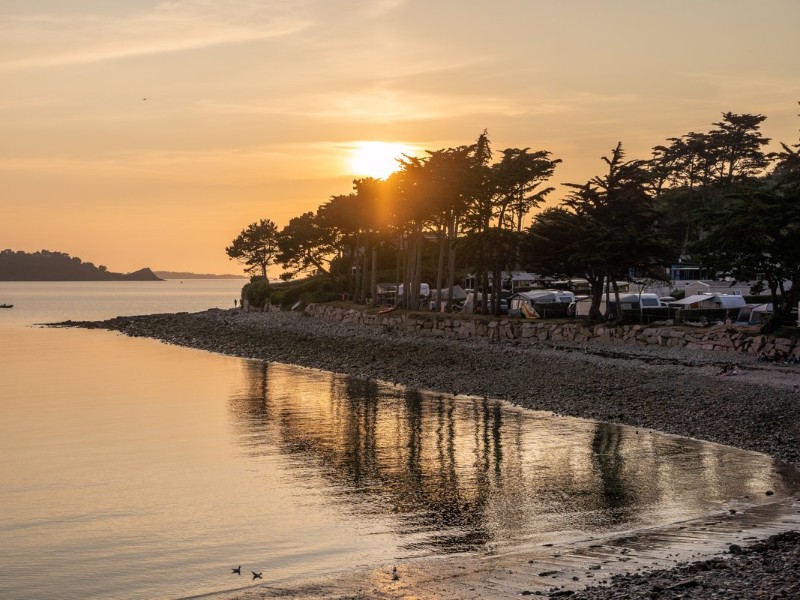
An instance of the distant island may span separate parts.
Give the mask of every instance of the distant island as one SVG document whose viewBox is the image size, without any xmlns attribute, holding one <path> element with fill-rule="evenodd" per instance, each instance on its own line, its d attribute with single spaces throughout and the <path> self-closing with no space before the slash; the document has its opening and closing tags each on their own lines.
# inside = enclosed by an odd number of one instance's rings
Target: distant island
<svg viewBox="0 0 800 600">
<path fill-rule="evenodd" d="M 160 278 L 165 279 L 243 279 L 247 279 L 247 277 L 243 275 L 227 274 L 201 274 L 189 272 L 163 271 L 158 270 L 153 272 Z"/>
<path fill-rule="evenodd" d="M 0 281 L 163 281 L 147 267 L 127 274 L 110 272 L 104 265 L 96 266 L 90 262 L 83 262 L 79 257 L 72 257 L 66 253 L 43 250 L 33 253 L 7 249 L 0 252 Z"/>
</svg>

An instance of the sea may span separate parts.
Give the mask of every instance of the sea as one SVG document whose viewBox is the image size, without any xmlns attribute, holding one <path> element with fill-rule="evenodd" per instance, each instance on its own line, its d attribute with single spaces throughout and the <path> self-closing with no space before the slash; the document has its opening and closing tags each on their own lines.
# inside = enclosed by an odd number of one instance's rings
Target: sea
<svg viewBox="0 0 800 600">
<path fill-rule="evenodd" d="M 0 303 L 14 304 L 0 313 L 0 599 L 179 599 L 244 590 L 257 585 L 283 586 L 353 570 L 431 558 L 504 551 L 640 529 L 699 517 L 762 496 L 766 488 L 784 495 L 791 485 L 771 457 L 717 445 L 615 425 L 521 409 L 500 400 L 445 395 L 290 365 L 224 356 L 102 330 L 45 327 L 41 324 L 71 320 L 99 320 L 115 316 L 234 308 L 243 280 L 169 280 L 161 282 L 0 282 Z"/>
</svg>

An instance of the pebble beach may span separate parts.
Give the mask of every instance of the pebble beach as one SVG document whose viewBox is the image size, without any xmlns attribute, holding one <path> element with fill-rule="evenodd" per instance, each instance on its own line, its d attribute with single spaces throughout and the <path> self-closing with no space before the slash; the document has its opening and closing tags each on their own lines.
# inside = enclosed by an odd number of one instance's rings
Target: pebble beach
<svg viewBox="0 0 800 600">
<path fill-rule="evenodd" d="M 68 322 L 57 325 L 111 330 L 222 354 L 293 364 L 447 393 L 500 398 L 531 409 L 622 424 L 705 440 L 768 454 L 800 471 L 800 365 L 763 364 L 754 357 L 736 353 L 691 351 L 684 348 L 555 344 L 538 342 L 467 340 L 427 337 L 382 327 L 328 321 L 298 312 L 246 312 L 239 310 L 211 310 L 204 312 L 121 317 L 99 322 Z M 745 545 L 734 544 L 721 556 L 636 574 L 617 574 L 603 585 L 534 593 L 594 600 L 616 598 L 800 598 L 800 531 L 790 531 Z M 406 597 L 355 592 L 349 595 L 322 596 L 343 598 Z M 726 365 L 737 365 L 734 376 L 720 375 Z"/>
</svg>

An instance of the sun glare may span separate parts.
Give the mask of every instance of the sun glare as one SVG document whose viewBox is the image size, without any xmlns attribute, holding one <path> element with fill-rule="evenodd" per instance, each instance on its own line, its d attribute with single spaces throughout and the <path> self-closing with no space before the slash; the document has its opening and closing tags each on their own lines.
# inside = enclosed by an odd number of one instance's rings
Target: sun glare
<svg viewBox="0 0 800 600">
<path fill-rule="evenodd" d="M 397 159 L 401 158 L 403 154 L 410 154 L 412 149 L 400 143 L 378 142 L 357 142 L 352 149 L 349 164 L 350 171 L 355 175 L 384 179 L 398 169 Z"/>
</svg>

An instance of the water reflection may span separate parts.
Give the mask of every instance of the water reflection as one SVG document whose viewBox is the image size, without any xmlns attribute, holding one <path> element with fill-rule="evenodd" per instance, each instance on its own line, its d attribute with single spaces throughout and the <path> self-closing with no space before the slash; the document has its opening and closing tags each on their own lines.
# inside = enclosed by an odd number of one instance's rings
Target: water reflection
<svg viewBox="0 0 800 600">
<path fill-rule="evenodd" d="M 766 457 L 713 445 L 605 424 L 526 411 L 498 401 L 429 394 L 380 383 L 288 366 L 248 361 L 244 386 L 229 399 L 231 420 L 238 443 L 246 456 L 277 455 L 288 465 L 292 484 L 310 494 L 324 494 L 327 501 L 362 519 L 380 518 L 408 551 L 450 553 L 499 545 L 657 524 L 704 514 L 732 498 L 755 497 L 769 487 L 780 494 L 787 487 Z"/>
</svg>

